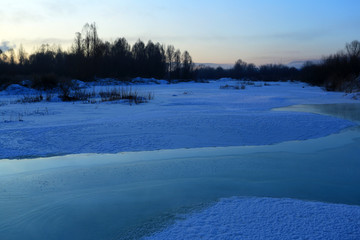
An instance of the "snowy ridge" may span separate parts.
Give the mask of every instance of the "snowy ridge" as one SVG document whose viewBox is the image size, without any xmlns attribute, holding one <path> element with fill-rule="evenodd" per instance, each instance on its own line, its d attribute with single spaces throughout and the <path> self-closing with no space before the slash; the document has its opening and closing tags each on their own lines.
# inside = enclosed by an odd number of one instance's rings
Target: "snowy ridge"
<svg viewBox="0 0 360 240">
<path fill-rule="evenodd" d="M 152 240 L 172 239 L 177 240 L 204 239 L 215 239 L 219 240 L 226 239 L 242 239 L 246 240 L 267 239 L 325 239 L 329 240 L 348 239 L 359 239 L 360 233 L 360 206 L 356 206 L 340 204 L 332 204 L 317 202 L 312 202 L 290 199 L 260 198 L 235 198 L 222 199 L 214 205 L 200 212 L 188 215 L 163 231 L 143 239 Z"/>
</svg>

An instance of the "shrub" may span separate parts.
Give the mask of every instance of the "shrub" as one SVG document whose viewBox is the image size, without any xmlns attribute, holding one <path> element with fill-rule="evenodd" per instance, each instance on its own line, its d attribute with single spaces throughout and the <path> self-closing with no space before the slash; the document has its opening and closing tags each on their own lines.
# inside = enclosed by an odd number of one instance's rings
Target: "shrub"
<svg viewBox="0 0 360 240">
<path fill-rule="evenodd" d="M 73 85 L 71 80 L 66 78 L 63 78 L 59 81 L 58 86 L 61 93 L 60 92 L 60 96 L 62 96 L 62 98 L 69 98 L 70 93 L 73 88 Z"/>
<path fill-rule="evenodd" d="M 21 78 L 20 77 L 20 76 L 1 75 L 0 76 L 0 91 L 1 91 L 7 88 L 9 85 L 19 83 Z"/>
<path fill-rule="evenodd" d="M 233 88 L 233 86 L 227 84 L 226 85 L 222 85 L 221 84 L 220 89 L 226 89 Z"/>
<path fill-rule="evenodd" d="M 120 88 L 116 88 L 108 89 L 104 91 L 100 91 L 99 95 L 100 95 L 102 103 L 103 102 L 109 101 L 124 100 L 128 100 L 131 105 L 134 101 L 134 103 L 137 104 L 146 102 L 153 99 L 155 95 L 151 92 L 146 93 L 148 94 L 142 94 L 141 96 L 137 90 L 132 90 L 132 88 L 130 87 L 122 87 Z"/>
<path fill-rule="evenodd" d="M 16 101 L 19 103 L 31 103 L 40 102 L 44 99 L 43 98 L 42 94 L 38 94 L 40 95 L 31 95 L 23 96 L 23 98 Z"/>
<path fill-rule="evenodd" d="M 77 91 L 67 93 L 66 95 L 59 95 L 59 98 L 63 101 L 82 101 L 86 102 L 90 101 L 90 98 L 93 97 L 95 97 L 89 91 L 83 90 L 75 90 Z"/>
<path fill-rule="evenodd" d="M 54 74 L 49 74 L 37 75 L 33 78 L 32 87 L 39 90 L 50 90 L 56 88 L 58 85 L 58 77 Z"/>
<path fill-rule="evenodd" d="M 245 84 L 241 84 L 241 86 L 239 85 L 229 85 L 228 84 L 220 86 L 220 89 L 232 89 L 239 90 L 239 89 L 243 90 L 247 87 L 246 86 Z"/>
<path fill-rule="evenodd" d="M 46 95 L 45 99 L 46 99 L 47 102 L 50 102 L 52 100 L 53 96 L 51 93 L 47 92 Z"/>
</svg>

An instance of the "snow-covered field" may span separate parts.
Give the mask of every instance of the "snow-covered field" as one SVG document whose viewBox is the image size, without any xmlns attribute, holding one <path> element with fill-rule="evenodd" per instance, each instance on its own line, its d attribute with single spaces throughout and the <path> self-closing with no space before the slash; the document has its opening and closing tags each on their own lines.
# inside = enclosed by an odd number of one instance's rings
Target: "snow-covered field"
<svg viewBox="0 0 360 240">
<path fill-rule="evenodd" d="M 344 93 L 329 92 L 301 83 L 288 82 L 264 84 L 246 85 L 245 89 L 219 88 L 226 85 L 238 85 L 236 81 L 224 80 L 210 83 L 148 84 L 131 86 L 141 92 L 152 92 L 155 98 L 148 103 L 133 105 L 107 102 L 90 104 L 80 102 L 66 103 L 57 101 L 21 104 L 14 101 L 33 91 L 15 85 L 0 93 L 0 160 L 0 239 L 131 239 L 132 233 L 137 233 L 136 237 L 147 235 L 149 239 L 360 239 L 360 213 L 358 184 L 360 167 L 357 159 L 359 139 L 359 129 L 341 131 L 349 127 L 358 125 L 360 116 L 350 117 L 329 105 L 329 109 L 310 109 L 305 107 L 283 108 L 291 105 L 320 104 L 360 103 Z M 218 201 L 203 210 L 183 215 L 172 225 L 157 229 L 154 234 L 139 219 L 153 216 L 161 212 L 210 201 Z M 127 231 L 118 226 L 139 226 L 139 230 L 131 230 L 129 235 L 122 235 Z M 60 155 L 52 158 L 13 160 L 6 159 L 47 156 Z M 119 153 L 123 154 L 99 155 L 89 154 L 62 156 L 67 154 L 90 153 Z M 96 91 L 110 86 L 89 86 Z M 248 196 L 260 197 L 231 197 L 240 192 Z M 304 199 L 331 202 L 327 203 L 303 201 Z M 229 146 L 254 146 L 258 147 L 229 148 Z M 332 204 L 336 202 L 357 205 Z M 171 150 L 151 151 L 160 149 L 175 149 Z"/>
<path fill-rule="evenodd" d="M 32 92 L 31 90 L 12 88 L 8 91 L 0 92 L 0 158 L 17 158 L 86 153 L 115 153 L 127 151 L 229 146 L 257 145 L 272 144 L 292 140 L 301 140 L 325 136 L 348 127 L 350 123 L 339 119 L 306 113 L 284 112 L 275 112 L 270 109 L 297 104 L 355 102 L 341 93 L 325 92 L 316 87 L 310 87 L 302 83 L 271 83 L 269 87 L 261 83 L 246 86 L 245 90 L 219 89 L 225 85 L 237 85 L 236 81 L 221 81 L 208 83 L 189 83 L 150 85 L 136 85 L 132 87 L 140 92 L 152 92 L 156 98 L 145 104 L 132 105 L 121 103 L 107 103 L 84 104 L 80 102 L 47 102 L 20 104 L 10 103 Z M 96 91 L 111 87 L 97 86 Z"/>
</svg>

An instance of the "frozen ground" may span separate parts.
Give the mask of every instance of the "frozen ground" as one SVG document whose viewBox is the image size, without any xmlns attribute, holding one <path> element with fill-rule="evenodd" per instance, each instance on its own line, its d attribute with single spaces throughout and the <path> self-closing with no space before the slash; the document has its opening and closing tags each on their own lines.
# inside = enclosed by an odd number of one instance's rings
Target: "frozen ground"
<svg viewBox="0 0 360 240">
<path fill-rule="evenodd" d="M 355 102 L 341 93 L 325 92 L 316 87 L 310 87 L 302 83 L 271 83 L 269 87 L 261 83 L 246 86 L 245 90 L 219 89 L 225 85 L 236 85 L 237 81 L 220 81 L 208 83 L 189 83 L 149 85 L 136 85 L 132 87 L 140 92 L 153 92 L 155 99 L 146 104 L 132 105 L 121 103 L 98 103 L 94 104 L 53 102 L 14 104 L 13 101 L 34 92 L 11 85 L 7 91 L 0 92 L 0 159 L 61 155 L 79 153 L 115 153 L 129 151 L 227 146 L 260 145 L 277 143 L 292 140 L 301 140 L 325 136 L 350 126 L 351 122 L 315 114 L 294 112 L 275 112 L 270 109 L 297 104 Z M 102 88 L 112 88 L 108 86 L 95 86 L 96 91 Z"/>
</svg>

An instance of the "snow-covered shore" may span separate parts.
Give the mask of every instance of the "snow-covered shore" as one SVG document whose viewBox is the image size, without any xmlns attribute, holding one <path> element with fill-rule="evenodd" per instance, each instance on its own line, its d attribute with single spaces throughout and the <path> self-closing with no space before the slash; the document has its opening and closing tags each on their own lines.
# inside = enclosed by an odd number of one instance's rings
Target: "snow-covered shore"
<svg viewBox="0 0 360 240">
<path fill-rule="evenodd" d="M 81 153 L 114 153 L 130 151 L 227 146 L 262 145 L 294 140 L 302 140 L 321 137 L 341 130 L 351 125 L 348 121 L 309 113 L 289 112 L 273 112 L 271 108 L 282 107 L 297 104 L 355 102 L 342 93 L 326 92 L 316 87 L 310 87 L 302 83 L 278 83 L 247 85 L 245 90 L 219 89 L 225 85 L 236 85 L 237 81 L 220 81 L 208 83 L 189 83 L 150 85 L 134 85 L 135 90 L 154 93 L 155 99 L 147 103 L 134 106 L 122 103 L 99 103 L 93 104 L 54 102 L 47 102 L 20 104 L 11 104 L 16 99 L 30 93 L 16 89 L 0 92 L 0 159 L 61 155 Z M 96 86 L 97 92 L 102 86 Z"/>
</svg>

